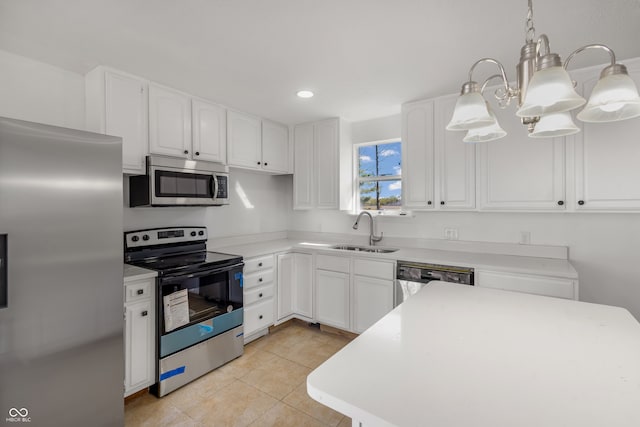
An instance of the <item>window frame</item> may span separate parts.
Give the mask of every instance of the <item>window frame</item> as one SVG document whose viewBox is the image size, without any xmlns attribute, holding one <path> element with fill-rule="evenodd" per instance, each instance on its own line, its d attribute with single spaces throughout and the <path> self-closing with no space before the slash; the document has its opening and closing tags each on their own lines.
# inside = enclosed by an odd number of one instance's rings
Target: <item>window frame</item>
<svg viewBox="0 0 640 427">
<path fill-rule="evenodd" d="M 400 143 L 401 151 L 403 148 L 402 139 L 398 137 L 389 139 L 357 143 L 353 144 L 353 156 L 354 200 L 354 206 L 353 213 L 356 214 L 365 210 L 375 215 L 405 215 L 402 203 L 402 197 L 401 202 L 400 209 L 396 210 L 371 210 L 363 209 L 360 204 L 360 183 L 373 182 L 399 181 L 403 184 L 402 172 L 400 175 L 394 175 L 363 177 L 359 177 L 359 163 L 360 159 L 359 152 L 360 147 L 379 145 L 394 143 Z M 402 150 L 400 156 L 400 166 L 402 171 Z"/>
</svg>

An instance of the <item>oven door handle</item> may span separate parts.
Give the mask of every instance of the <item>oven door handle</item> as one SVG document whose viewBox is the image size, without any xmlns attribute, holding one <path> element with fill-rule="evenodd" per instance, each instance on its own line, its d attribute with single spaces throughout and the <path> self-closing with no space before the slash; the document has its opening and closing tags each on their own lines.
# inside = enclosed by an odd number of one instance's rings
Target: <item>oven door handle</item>
<svg viewBox="0 0 640 427">
<path fill-rule="evenodd" d="M 161 284 L 166 284 L 175 282 L 183 280 L 187 278 L 196 278 L 208 276 L 210 275 L 233 270 L 240 268 L 240 269 L 244 266 L 244 262 L 232 265 L 219 268 L 196 272 L 197 273 L 187 274 L 188 275 L 178 273 L 171 275 L 165 276 L 160 279 Z"/>
</svg>

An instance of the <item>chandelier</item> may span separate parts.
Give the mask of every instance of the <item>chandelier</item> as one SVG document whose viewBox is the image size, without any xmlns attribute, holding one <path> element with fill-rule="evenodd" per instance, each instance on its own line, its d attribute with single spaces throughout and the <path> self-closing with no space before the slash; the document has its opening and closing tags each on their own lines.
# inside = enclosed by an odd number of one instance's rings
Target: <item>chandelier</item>
<svg viewBox="0 0 640 427">
<path fill-rule="evenodd" d="M 474 63 L 469 72 L 469 80 L 464 83 L 451 120 L 445 129 L 454 131 L 461 130 L 468 131 L 463 142 L 474 143 L 494 140 L 506 136 L 506 132 L 501 128 L 483 93 L 489 82 L 495 79 L 501 80 L 502 84 L 494 94 L 500 108 L 506 108 L 516 97 L 518 104 L 516 114 L 527 127 L 530 137 L 537 138 L 565 136 L 579 132 L 579 128 L 574 124 L 570 111 L 587 104 L 575 117 L 584 122 L 608 122 L 624 120 L 640 116 L 640 99 L 637 88 L 624 65 L 617 63 L 614 52 L 605 45 L 592 44 L 581 47 L 569 55 L 563 65 L 559 54 L 551 53 L 548 37 L 543 34 L 534 42 L 535 32 L 533 21 L 532 0 L 528 0 L 528 10 L 525 29 L 525 44 L 521 49 L 520 60 L 516 67 L 517 78 L 515 87 L 510 86 L 503 65 L 493 58 L 483 58 Z M 594 49 L 603 50 L 609 54 L 611 63 L 601 71 L 599 80 L 593 89 L 588 102 L 575 91 L 576 82 L 572 81 L 567 71 L 568 64 L 577 54 Z M 481 85 L 473 79 L 473 71 L 480 63 L 492 63 L 498 67 L 499 73 L 489 77 Z"/>
</svg>

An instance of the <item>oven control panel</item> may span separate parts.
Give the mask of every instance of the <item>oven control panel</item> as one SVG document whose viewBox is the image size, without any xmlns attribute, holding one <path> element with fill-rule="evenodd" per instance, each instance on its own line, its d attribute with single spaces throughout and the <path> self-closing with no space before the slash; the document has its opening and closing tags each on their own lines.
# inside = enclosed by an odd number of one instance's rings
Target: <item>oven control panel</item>
<svg viewBox="0 0 640 427">
<path fill-rule="evenodd" d="M 176 227 L 172 228 L 161 228 L 131 231 L 124 233 L 125 244 L 126 248 L 141 247 L 160 245 L 170 243 L 184 243 L 202 241 L 207 241 L 207 232 L 206 227 Z"/>
</svg>

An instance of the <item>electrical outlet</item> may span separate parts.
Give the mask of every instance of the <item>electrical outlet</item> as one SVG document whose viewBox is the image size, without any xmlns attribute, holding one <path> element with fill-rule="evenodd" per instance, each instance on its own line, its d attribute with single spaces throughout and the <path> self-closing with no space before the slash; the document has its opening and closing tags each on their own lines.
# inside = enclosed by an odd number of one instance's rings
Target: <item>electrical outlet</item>
<svg viewBox="0 0 640 427">
<path fill-rule="evenodd" d="M 444 235 L 445 239 L 452 240 L 458 240 L 458 230 L 457 228 L 445 227 L 444 231 Z"/>
<path fill-rule="evenodd" d="M 531 240 L 531 232 L 527 231 L 521 231 L 520 234 L 520 239 L 519 243 L 522 244 L 530 244 Z"/>
</svg>

